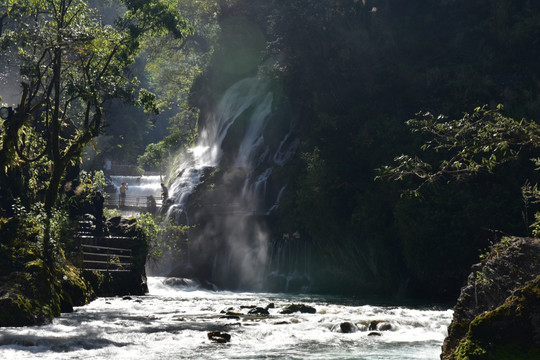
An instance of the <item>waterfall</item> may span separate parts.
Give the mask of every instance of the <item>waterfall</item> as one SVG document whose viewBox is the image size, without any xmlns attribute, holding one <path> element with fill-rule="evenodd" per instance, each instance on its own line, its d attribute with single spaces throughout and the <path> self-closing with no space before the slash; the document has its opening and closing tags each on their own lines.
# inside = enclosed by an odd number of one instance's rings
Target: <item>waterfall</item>
<svg viewBox="0 0 540 360">
<path fill-rule="evenodd" d="M 284 139 L 280 142 L 279 146 L 273 157 L 274 163 L 280 166 L 284 166 L 289 159 L 293 156 L 300 142 L 299 138 L 293 138 L 291 135 L 291 131 L 285 135 Z"/>
<path fill-rule="evenodd" d="M 110 177 L 113 185 L 115 186 L 117 193 L 121 185 L 124 182 L 128 183 L 129 187 L 128 190 L 128 194 L 134 197 L 145 198 L 150 195 L 154 196 L 155 198 L 159 198 L 161 190 L 160 184 L 160 180 L 159 176 L 114 176 L 114 175 Z"/>
<path fill-rule="evenodd" d="M 243 139 L 240 145 L 235 165 L 241 167 L 250 167 L 252 164 L 252 157 L 256 152 L 264 143 L 264 139 L 262 132 L 265 128 L 268 117 L 271 111 L 271 108 L 273 97 L 272 93 L 268 93 L 264 98 L 260 98 L 261 102 L 257 103 L 249 122 L 249 126 Z"/>
<path fill-rule="evenodd" d="M 300 236 L 299 231 L 291 234 L 287 233 L 283 234 L 281 238 L 275 240 L 269 244 L 269 258 L 267 272 L 267 286 L 271 291 L 287 292 L 291 291 L 298 292 L 304 292 L 308 291 L 312 282 L 311 275 L 311 243 Z"/>
<path fill-rule="evenodd" d="M 270 271 L 282 276 L 286 270 L 273 268 L 271 257 L 278 258 L 292 255 L 278 255 L 271 247 L 272 231 L 267 226 L 267 216 L 279 206 L 286 184 L 276 173 L 275 168 L 284 166 L 295 152 L 299 142 L 291 132 L 282 130 L 290 128 L 289 119 L 272 117 L 275 99 L 270 80 L 254 77 L 241 80 L 226 90 L 214 110 L 206 116 L 205 123 L 196 145 L 180 155 L 176 162 L 181 164 L 174 172 L 174 179 L 169 189 L 171 204 L 167 204 L 167 216 L 172 217 L 178 222 L 188 221 L 195 226 L 190 231 L 189 264 L 174 264 L 170 276 L 187 276 L 189 267 L 189 274 L 225 288 L 263 290 L 267 283 L 265 279 Z M 283 254 L 300 253 L 304 248 L 297 248 L 300 240 L 283 247 Z M 299 272 L 290 265 L 290 271 L 295 273 L 304 276 L 305 271 Z M 280 137 L 277 139 L 265 139 L 268 134 Z"/>
<path fill-rule="evenodd" d="M 232 86 L 225 92 L 214 113 L 210 115 L 205 127 L 201 132 L 199 140 L 196 146 L 179 155 L 182 159 L 177 178 L 172 185 L 170 191 L 174 204 L 171 209 L 184 208 L 188 197 L 199 184 L 204 169 L 218 165 L 222 152 L 221 147 L 229 129 L 237 119 L 251 109 L 249 120 L 249 126 L 241 142 L 237 156 L 236 166 L 249 167 L 253 153 L 262 145 L 262 133 L 271 110 L 273 95 L 268 89 L 269 85 L 268 81 L 255 77 L 241 80 Z"/>
</svg>

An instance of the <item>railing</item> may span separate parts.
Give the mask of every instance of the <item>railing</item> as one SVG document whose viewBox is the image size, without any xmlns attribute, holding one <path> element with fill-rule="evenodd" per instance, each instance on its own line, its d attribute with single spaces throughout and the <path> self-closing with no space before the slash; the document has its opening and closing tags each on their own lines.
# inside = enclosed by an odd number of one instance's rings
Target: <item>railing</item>
<svg viewBox="0 0 540 360">
<path fill-rule="evenodd" d="M 79 226 L 77 236 L 79 246 L 78 247 L 77 266 L 83 270 L 95 270 L 105 272 L 131 271 L 133 264 L 132 250 L 127 247 L 132 238 L 124 236 L 95 236 L 92 222 L 86 221 L 79 221 Z M 118 245 L 116 246 L 110 246 L 111 244 Z"/>
<path fill-rule="evenodd" d="M 127 195 L 123 199 L 117 194 L 109 194 L 109 196 L 105 198 L 104 206 L 111 208 L 112 207 L 133 207 L 141 209 L 148 208 L 147 199 L 147 195 L 139 195 L 141 196 L 133 195 Z M 162 204 L 162 200 L 158 198 L 154 198 L 156 203 L 156 207 L 160 207 Z"/>
<path fill-rule="evenodd" d="M 132 266 L 132 261 L 133 259 L 131 249 L 110 247 L 95 245 L 81 244 L 82 256 L 82 270 L 93 270 L 109 272 L 112 271 L 130 271 Z"/>
</svg>

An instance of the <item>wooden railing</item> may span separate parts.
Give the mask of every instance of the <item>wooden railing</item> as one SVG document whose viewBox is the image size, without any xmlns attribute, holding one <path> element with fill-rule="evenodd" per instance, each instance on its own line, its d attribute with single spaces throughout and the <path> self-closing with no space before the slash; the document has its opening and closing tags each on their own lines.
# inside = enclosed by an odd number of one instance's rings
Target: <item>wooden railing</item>
<svg viewBox="0 0 540 360">
<path fill-rule="evenodd" d="M 85 244 L 81 244 L 82 262 L 82 270 L 93 270 L 109 272 L 110 271 L 130 271 L 132 266 L 133 259 L 131 249 L 110 247 Z"/>
<path fill-rule="evenodd" d="M 111 194 L 105 198 L 104 206 L 109 208 L 120 207 L 134 208 L 141 209 L 147 209 L 147 196 L 140 196 L 126 195 L 123 202 L 121 198 L 118 194 Z M 156 202 L 156 207 L 160 207 L 162 204 L 162 200 L 159 198 L 154 198 Z"/>
<path fill-rule="evenodd" d="M 128 247 L 132 239 L 125 236 L 98 236 L 94 234 L 94 230 L 91 222 L 85 221 L 80 221 L 77 233 L 78 247 L 77 266 L 83 270 L 95 270 L 104 272 L 119 271 L 131 271 L 133 264 L 133 258 L 132 249 Z"/>
</svg>

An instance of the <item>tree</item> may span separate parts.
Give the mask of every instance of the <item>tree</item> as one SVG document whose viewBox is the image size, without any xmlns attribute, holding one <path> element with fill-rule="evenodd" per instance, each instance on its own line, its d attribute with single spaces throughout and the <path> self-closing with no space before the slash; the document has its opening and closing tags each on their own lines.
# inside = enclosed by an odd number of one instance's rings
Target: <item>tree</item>
<svg viewBox="0 0 540 360">
<path fill-rule="evenodd" d="M 203 1 L 179 0 L 175 4 L 193 30 L 191 34 L 181 39 L 170 37 L 163 37 L 157 41 L 153 39 L 147 39 L 142 44 L 142 50 L 145 56 L 145 70 L 148 86 L 158 97 L 162 108 L 169 110 L 162 113 L 167 116 L 168 127 L 167 135 L 156 144 L 150 144 L 146 149 L 145 154 L 139 157 L 138 164 L 148 168 L 162 167 L 157 164 L 171 159 L 165 159 L 164 154 L 160 155 L 160 160 L 156 161 L 154 151 L 159 147 L 163 153 L 174 154 L 181 148 L 192 144 L 197 136 L 199 115 L 199 111 L 190 101 L 190 92 L 196 80 L 202 76 L 203 72 L 208 70 L 220 30 L 218 18 L 223 8 L 227 4 L 208 0 Z"/>
<path fill-rule="evenodd" d="M 400 180 L 410 177 L 422 180 L 412 192 L 417 193 L 426 184 L 442 179 L 450 181 L 463 179 L 483 171 L 492 172 L 495 167 L 517 158 L 524 148 L 534 148 L 540 146 L 540 127 L 537 123 L 524 119 L 518 121 L 505 116 L 501 112 L 503 108 L 500 104 L 495 110 L 485 106 L 475 108 L 471 114 L 465 113 L 461 119 L 450 120 L 444 115 L 435 116 L 431 113 L 417 113 L 418 118 L 412 119 L 406 122 L 413 133 L 419 133 L 425 135 L 426 139 L 420 149 L 426 152 L 427 161 L 416 155 L 410 155 L 402 154 L 394 159 L 395 165 L 388 165 L 378 169 L 379 173 L 378 178 L 387 178 L 393 180 Z"/>
<path fill-rule="evenodd" d="M 62 178 L 69 164 L 79 162 L 83 147 L 102 132 L 105 124 L 104 105 L 112 99 L 122 98 L 144 107 L 150 111 L 155 111 L 155 96 L 147 91 L 138 90 L 138 80 L 130 75 L 128 69 L 138 51 L 141 36 L 160 35 L 168 32 L 177 37 L 185 36 L 190 29 L 179 14 L 163 0 L 140 1 L 124 0 L 127 11 L 117 21 L 115 26 L 102 24 L 96 11 L 80 0 L 9 1 L 2 9 L 6 14 L 0 14 L 4 20 L 0 42 L 7 55 L 4 60 L 13 62 L 19 67 L 22 80 L 22 93 L 17 109 L 3 122 L 0 163 L 3 174 L 1 188 L 6 189 L 6 183 L 16 177 L 28 187 L 31 183 L 16 170 L 22 165 L 28 168 L 39 162 L 50 169 L 44 183 L 35 185 L 45 188 L 44 205 L 49 218 L 57 200 Z"/>
</svg>

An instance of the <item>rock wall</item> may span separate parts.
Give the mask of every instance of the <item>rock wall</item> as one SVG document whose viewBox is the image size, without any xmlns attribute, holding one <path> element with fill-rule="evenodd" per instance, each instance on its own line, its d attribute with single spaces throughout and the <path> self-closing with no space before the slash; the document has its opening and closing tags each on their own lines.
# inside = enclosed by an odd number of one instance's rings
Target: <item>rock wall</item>
<svg viewBox="0 0 540 360">
<path fill-rule="evenodd" d="M 492 246 L 488 254 L 484 256 L 481 262 L 473 266 L 471 272 L 454 308 L 454 316 L 448 330 L 448 335 L 443 344 L 441 358 L 445 360 L 472 359 L 531 359 L 540 357 L 531 357 L 534 351 L 539 355 L 540 343 L 540 238 L 504 238 L 502 241 Z"/>
</svg>

